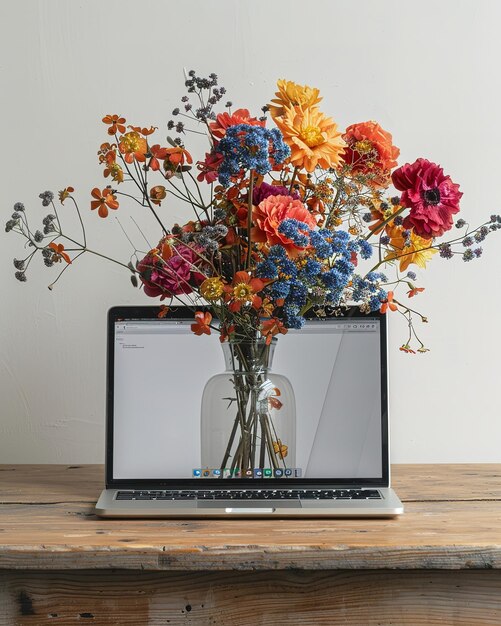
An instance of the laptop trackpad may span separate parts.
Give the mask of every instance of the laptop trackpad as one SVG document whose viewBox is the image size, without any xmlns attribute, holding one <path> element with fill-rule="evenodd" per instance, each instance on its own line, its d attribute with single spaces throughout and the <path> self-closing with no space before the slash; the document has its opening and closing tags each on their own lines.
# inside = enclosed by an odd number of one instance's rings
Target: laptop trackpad
<svg viewBox="0 0 501 626">
<path fill-rule="evenodd" d="M 236 512 L 240 509 L 250 510 L 254 509 L 269 510 L 277 508 L 301 508 L 301 504 L 299 500 L 264 500 L 257 501 L 247 500 L 240 501 L 232 500 L 218 500 L 214 501 L 204 500 L 197 501 L 197 508 L 208 509 L 221 508 L 232 510 L 227 512 Z"/>
</svg>

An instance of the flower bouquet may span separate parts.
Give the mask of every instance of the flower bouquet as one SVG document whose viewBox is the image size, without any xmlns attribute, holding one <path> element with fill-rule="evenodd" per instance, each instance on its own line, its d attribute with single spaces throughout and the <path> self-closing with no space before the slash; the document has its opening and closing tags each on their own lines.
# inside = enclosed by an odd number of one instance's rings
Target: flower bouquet
<svg viewBox="0 0 501 626">
<path fill-rule="evenodd" d="M 282 390 L 269 380 L 270 351 L 278 336 L 303 326 L 306 315 L 331 315 L 356 303 L 364 313 L 393 311 L 405 317 L 409 331 L 399 350 L 409 353 L 428 351 L 415 330 L 415 319 L 426 322 L 426 317 L 407 302 L 423 291 L 411 266 L 425 267 L 435 254 L 446 260 L 458 255 L 466 262 L 482 255 L 481 241 L 501 226 L 501 217 L 495 214 L 474 229 L 461 218 L 454 223 L 462 193 L 442 167 L 424 158 L 398 167 L 399 150 L 393 143 L 392 136 L 375 121 L 356 123 L 341 131 L 333 119 L 321 112 L 319 90 L 279 79 L 276 95 L 255 118 L 244 107 L 234 110 L 231 101 L 222 106 L 226 93 L 214 73 L 204 79 L 191 70 L 185 80 L 187 91 L 166 126 L 172 137 L 157 139 L 157 128 L 126 125 L 126 118 L 112 114 L 104 117 L 109 139 L 99 147 L 98 158 L 109 185 L 93 188 L 89 208 L 105 219 L 126 200 L 148 212 L 159 228 L 158 245 L 140 252 L 134 245 L 129 261 L 111 260 L 125 267 L 134 286 L 140 286 L 147 296 L 161 299 L 160 317 L 178 302 L 193 308 L 192 330 L 197 336 L 217 332 L 227 352 L 232 391 L 224 400 L 224 441 L 206 464 L 223 468 L 284 467 L 292 453 L 290 441 L 285 441 L 274 416 L 284 409 Z M 39 229 L 31 229 L 24 205 L 17 202 L 5 230 L 20 233 L 28 243 L 26 258 L 14 260 L 17 280 L 25 281 L 30 263 L 40 254 L 46 266 L 61 268 L 52 285 L 84 252 L 109 257 L 88 247 L 84 223 L 72 186 L 59 192 L 60 210 L 51 191 L 40 194 L 43 206 L 51 208 Z M 205 134 L 209 144 L 204 158 L 195 162 L 183 139 L 191 132 Z M 164 204 L 184 202 L 193 213 L 184 224 L 166 224 Z M 81 236 L 63 231 L 63 213 L 66 209 L 70 201 L 80 218 Z M 441 238 L 455 226 L 456 234 L 447 241 Z"/>
</svg>

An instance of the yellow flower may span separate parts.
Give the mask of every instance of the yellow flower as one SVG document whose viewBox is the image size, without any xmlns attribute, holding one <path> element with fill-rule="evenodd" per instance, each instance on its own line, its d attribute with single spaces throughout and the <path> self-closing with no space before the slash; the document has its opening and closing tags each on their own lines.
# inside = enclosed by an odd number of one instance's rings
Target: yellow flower
<svg viewBox="0 0 501 626">
<path fill-rule="evenodd" d="M 315 107 L 304 110 L 297 106 L 285 109 L 285 116 L 275 119 L 275 122 L 282 133 L 285 141 L 291 148 L 291 155 L 290 160 L 295 167 L 304 167 L 308 172 L 312 172 L 317 166 L 327 169 L 339 165 L 345 144 L 338 129 L 337 125 L 332 118 L 327 117 Z"/>
<path fill-rule="evenodd" d="M 219 299 L 223 295 L 224 291 L 224 287 L 223 283 L 219 277 L 212 277 L 204 280 L 200 287 L 200 292 L 203 298 L 209 301 L 214 301 Z"/>
<path fill-rule="evenodd" d="M 121 153 L 125 155 L 124 160 L 130 164 L 135 160 L 139 162 L 144 162 L 146 159 L 146 154 L 148 149 L 146 140 L 136 131 L 132 131 L 121 136 L 119 147 Z"/>
<path fill-rule="evenodd" d="M 399 233 L 392 237 L 390 241 L 393 251 L 386 255 L 385 260 L 399 260 L 399 267 L 400 271 L 405 271 L 411 263 L 423 268 L 425 268 L 427 263 L 438 250 L 429 247 L 433 240 L 422 239 L 411 230 L 410 237 L 410 246 L 405 247 L 405 240 L 401 229 Z"/>
<path fill-rule="evenodd" d="M 321 101 L 318 89 L 307 86 L 298 85 L 292 81 L 287 81 L 283 79 L 277 81 L 278 90 L 276 93 L 276 98 L 272 100 L 269 106 L 270 114 L 274 120 L 276 117 L 285 115 L 285 108 L 297 106 L 304 108 L 311 107 Z"/>
<path fill-rule="evenodd" d="M 111 175 L 112 180 L 119 183 L 123 182 L 124 178 L 124 173 L 122 168 L 117 162 L 113 162 L 108 165 L 104 171 L 104 176 L 107 177 Z"/>
</svg>

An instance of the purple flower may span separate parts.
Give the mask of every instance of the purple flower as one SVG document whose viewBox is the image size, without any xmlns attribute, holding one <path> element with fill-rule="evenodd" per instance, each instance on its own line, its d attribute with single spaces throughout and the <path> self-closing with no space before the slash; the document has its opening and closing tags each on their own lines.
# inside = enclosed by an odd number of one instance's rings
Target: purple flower
<svg viewBox="0 0 501 626">
<path fill-rule="evenodd" d="M 294 199 L 299 199 L 299 194 L 296 192 L 290 193 L 286 187 L 282 186 L 277 186 L 271 185 L 263 181 L 259 186 L 255 187 L 253 191 L 253 204 L 257 206 L 265 199 L 271 196 L 275 196 L 279 195 L 292 197 Z"/>
</svg>

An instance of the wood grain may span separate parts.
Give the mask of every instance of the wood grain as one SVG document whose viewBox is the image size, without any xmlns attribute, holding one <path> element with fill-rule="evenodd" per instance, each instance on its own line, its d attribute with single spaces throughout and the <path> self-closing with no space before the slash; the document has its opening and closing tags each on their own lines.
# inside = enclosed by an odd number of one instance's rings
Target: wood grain
<svg viewBox="0 0 501 626">
<path fill-rule="evenodd" d="M 416 501 L 470 500 L 501 500 L 501 464 L 443 464 L 417 465 L 403 464 L 392 466 L 392 484 L 403 502 Z M 104 465 L 27 465 L 0 465 L 0 504 L 13 503 L 86 502 L 95 503 L 100 492 L 104 485 Z"/>
<path fill-rule="evenodd" d="M 204 573 L 92 572 L 21 572 L 7 576 L 0 574 L 0 596 L 3 589 L 4 602 L 0 606 L 0 626 L 66 626 L 87 624 L 130 626 L 153 625 L 279 626 L 283 625 L 324 626 L 474 626 L 499 625 L 501 621 L 501 572 L 469 571 L 445 572 L 441 571 L 285 572 L 223 573 Z"/>
<path fill-rule="evenodd" d="M 496 498 L 496 482 L 500 473 L 498 465 L 419 466 L 395 468 L 395 481 L 406 496 L 406 513 L 401 519 L 274 520 L 101 520 L 93 514 L 94 497 L 87 501 L 103 469 L 98 466 L 69 467 L 65 466 L 2 466 L 0 473 L 0 492 L 2 501 L 11 501 L 0 506 L 0 567 L 10 569 L 99 569 L 114 568 L 160 570 L 267 570 L 290 569 L 321 570 L 369 568 L 428 569 L 501 568 L 501 499 Z M 458 489 L 457 484 L 465 484 L 464 493 Z M 449 476 L 453 489 L 447 488 Z M 48 475 L 46 490 L 43 476 Z M 417 477 L 427 478 L 421 484 Z"/>
<path fill-rule="evenodd" d="M 0 507 L 0 568 L 121 568 L 169 570 L 271 569 L 292 568 L 318 569 L 359 568 L 501 568 L 501 503 L 481 502 L 433 502 L 429 503 L 409 503 L 402 520 L 277 520 L 272 523 L 268 520 L 102 520 L 93 515 L 91 505 L 74 503 L 63 505 L 5 505 Z"/>
<path fill-rule="evenodd" d="M 501 624 L 501 465 L 394 466 L 392 480 L 407 509 L 400 519 L 273 520 L 101 520 L 94 515 L 93 505 L 103 484 L 103 466 L 0 466 L 0 626 L 38 626 L 95 624 L 125 626 L 158 625 L 279 626 L 283 624 L 345 626 L 480 626 Z"/>
</svg>

